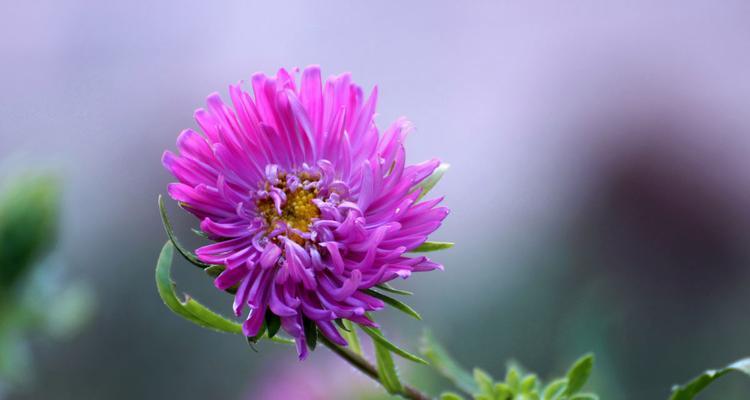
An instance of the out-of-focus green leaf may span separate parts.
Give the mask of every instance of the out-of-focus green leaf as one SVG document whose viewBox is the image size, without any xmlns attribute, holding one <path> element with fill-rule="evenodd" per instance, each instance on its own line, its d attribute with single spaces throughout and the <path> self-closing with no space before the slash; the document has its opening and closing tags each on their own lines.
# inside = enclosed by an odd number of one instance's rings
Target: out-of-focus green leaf
<svg viewBox="0 0 750 400">
<path fill-rule="evenodd" d="M 543 400 L 554 400 L 559 398 L 564 393 L 568 383 L 567 378 L 563 378 L 552 381 L 546 387 L 543 392 Z"/>
<path fill-rule="evenodd" d="M 442 250 L 452 248 L 456 243 L 450 242 L 426 241 L 416 248 L 409 252 L 430 252 Z"/>
<path fill-rule="evenodd" d="M 463 400 L 465 399 L 461 396 L 457 394 L 449 392 L 447 392 L 441 394 L 440 400 Z"/>
<path fill-rule="evenodd" d="M 200 261 L 197 256 L 182 246 L 177 239 L 172 226 L 169 220 L 164 201 L 162 196 L 159 194 L 158 200 L 160 212 L 164 228 L 170 240 L 179 253 L 187 260 L 198 267 L 205 269 L 212 265 Z"/>
<path fill-rule="evenodd" d="M 569 398 L 569 400 L 599 400 L 599 398 L 596 394 L 588 393 L 579 393 Z"/>
<path fill-rule="evenodd" d="M 55 301 L 50 304 L 45 316 L 45 322 L 47 330 L 53 337 L 63 339 L 68 339 L 79 331 L 92 317 L 95 311 L 95 295 L 91 287 L 83 283 L 79 282 L 66 287 L 59 293 L 55 293 Z"/>
<path fill-rule="evenodd" d="M 383 343 L 377 340 L 373 340 L 376 360 L 376 365 L 380 381 L 389 393 L 394 394 L 402 392 L 403 388 L 399 378 L 398 373 L 389 348 L 383 345 Z"/>
<path fill-rule="evenodd" d="M 413 293 L 408 291 L 398 289 L 393 287 L 387 283 L 382 283 L 374 286 L 384 291 L 396 294 L 409 296 L 414 294 Z"/>
<path fill-rule="evenodd" d="M 56 237 L 58 222 L 60 189 L 57 181 L 53 176 L 47 175 L 33 176 L 35 175 L 21 176 L 4 187 L 3 192 L 0 196 L 0 295 L 30 270 L 33 266 L 51 247 Z"/>
<path fill-rule="evenodd" d="M 473 373 L 474 380 L 477 384 L 479 388 L 479 394 L 490 396 L 490 398 L 494 397 L 494 380 L 489 374 L 482 370 L 478 368 L 474 368 Z"/>
<path fill-rule="evenodd" d="M 478 393 L 479 389 L 471 374 L 457 363 L 444 348 L 434 337 L 430 331 L 425 331 L 422 337 L 420 351 L 430 362 L 433 367 L 444 376 L 453 382 L 459 389 L 468 394 Z"/>
<path fill-rule="evenodd" d="M 379 329 L 367 326 L 359 325 L 363 332 L 364 332 L 373 339 L 373 341 L 378 343 L 395 354 L 400 356 L 408 360 L 424 364 L 429 364 L 425 360 L 407 351 L 402 349 L 386 339 L 382 334 Z"/>
<path fill-rule="evenodd" d="M 441 163 L 428 178 L 425 179 L 415 187 L 422 190 L 420 194 L 417 199 L 418 202 L 421 199 L 438 183 L 450 166 L 449 164 L 445 163 Z"/>
<path fill-rule="evenodd" d="M 673 387 L 670 400 L 691 400 L 700 392 L 719 378 L 731 372 L 739 372 L 750 376 L 750 358 L 746 358 L 735 362 L 722 369 L 716 370 L 707 370 L 702 374 L 686 384 Z"/>
<path fill-rule="evenodd" d="M 392 306 L 393 307 L 418 320 L 422 319 L 419 313 L 412 308 L 408 305 L 398 300 L 388 296 L 384 294 L 371 289 L 364 290 L 369 295 L 377 298 Z"/>
<path fill-rule="evenodd" d="M 567 374 L 567 386 L 564 392 L 565 395 L 570 396 L 580 391 L 587 382 L 593 368 L 594 360 L 594 356 L 591 354 L 587 354 L 578 359 L 569 370 Z"/>
</svg>

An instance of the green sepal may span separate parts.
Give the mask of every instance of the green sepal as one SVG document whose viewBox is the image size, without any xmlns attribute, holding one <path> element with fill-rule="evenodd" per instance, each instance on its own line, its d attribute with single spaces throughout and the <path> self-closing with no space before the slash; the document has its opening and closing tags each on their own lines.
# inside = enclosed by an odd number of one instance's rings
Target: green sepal
<svg viewBox="0 0 750 400">
<path fill-rule="evenodd" d="M 166 232 L 170 240 L 179 253 L 187 260 L 198 267 L 205 269 L 212 265 L 200 261 L 197 256 L 182 246 L 177 239 L 172 226 L 169 220 L 164 201 L 162 196 L 159 194 L 158 199 L 159 207 L 163 225 Z"/>
<path fill-rule="evenodd" d="M 384 294 L 371 289 L 367 289 L 363 291 L 369 295 L 373 297 L 377 298 L 390 305 L 396 309 L 403 312 L 408 315 L 418 320 L 422 320 L 421 315 L 416 311 L 408 305 L 398 300 L 388 296 Z"/>
<path fill-rule="evenodd" d="M 379 329 L 362 325 L 359 325 L 363 332 L 364 332 L 373 339 L 373 341 L 378 343 L 395 354 L 399 355 L 401 357 L 411 361 L 427 365 L 427 361 L 407 351 L 402 349 L 386 339 L 382 334 Z"/>
<path fill-rule="evenodd" d="M 207 275 L 215 279 L 223 272 L 227 269 L 224 265 L 211 265 L 204 269 Z M 239 287 L 240 283 L 238 283 L 226 289 L 225 288 L 225 292 L 232 294 L 236 294 Z"/>
<path fill-rule="evenodd" d="M 449 164 L 445 163 L 441 163 L 433 172 L 431 175 L 419 183 L 416 187 L 417 189 L 421 189 L 421 192 L 418 197 L 416 201 L 420 200 L 438 183 L 450 166 Z"/>
<path fill-rule="evenodd" d="M 731 372 L 739 372 L 750 376 L 750 358 L 746 358 L 737 361 L 719 370 L 708 370 L 691 381 L 683 385 L 676 385 L 672 390 L 672 394 L 669 400 L 691 400 L 700 392 L 719 378 Z"/>
<path fill-rule="evenodd" d="M 281 324 L 280 318 L 269 309 L 266 311 L 265 318 L 265 324 L 267 328 L 267 334 L 268 338 L 274 338 L 278 332 L 280 328 Z"/>
<path fill-rule="evenodd" d="M 409 252 L 430 252 L 442 250 L 451 248 L 456 244 L 452 242 L 425 241 L 421 245 L 414 249 Z"/>
<path fill-rule="evenodd" d="M 203 232 L 204 231 L 195 228 L 191 228 L 191 231 L 198 236 L 205 239 L 210 239 L 207 233 Z"/>
<path fill-rule="evenodd" d="M 408 296 L 413 295 L 413 292 L 403 290 L 395 288 L 389 284 L 387 283 L 382 283 L 374 286 L 384 291 L 389 292 L 395 294 Z"/>
<path fill-rule="evenodd" d="M 252 344 L 256 344 L 261 338 L 263 338 L 266 332 L 267 326 L 265 322 L 265 317 L 264 315 L 264 320 L 255 336 L 249 337 L 247 337 L 248 342 Z"/>
<path fill-rule="evenodd" d="M 305 336 L 305 340 L 308 348 L 312 351 L 314 351 L 316 347 L 318 337 L 318 333 L 316 324 L 311 320 L 309 318 L 303 317 L 303 324 Z"/>
</svg>

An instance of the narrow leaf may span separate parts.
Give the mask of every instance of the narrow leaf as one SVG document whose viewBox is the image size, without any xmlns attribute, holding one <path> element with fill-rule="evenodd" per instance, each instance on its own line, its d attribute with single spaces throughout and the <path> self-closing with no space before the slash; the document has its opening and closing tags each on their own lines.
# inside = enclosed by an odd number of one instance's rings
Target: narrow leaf
<svg viewBox="0 0 750 400">
<path fill-rule="evenodd" d="M 158 260 L 155 274 L 155 278 L 158 292 L 162 300 L 168 308 L 176 314 L 200 326 L 222 332 L 237 334 L 242 334 L 241 324 L 220 315 L 214 312 L 191 297 L 186 295 L 184 300 L 180 299 L 175 290 L 175 285 L 171 278 L 170 272 L 174 253 L 174 246 L 171 241 L 167 241 L 162 249 Z M 272 340 L 276 342 L 288 344 L 294 344 L 293 340 L 276 336 Z"/>
<path fill-rule="evenodd" d="M 364 332 L 373 339 L 373 341 L 378 343 L 392 352 L 406 359 L 414 362 L 421 363 L 427 365 L 427 361 L 417 356 L 402 349 L 386 339 L 382 334 L 379 329 L 365 326 L 359 325 L 363 332 Z"/>
<path fill-rule="evenodd" d="M 439 181 L 445 173 L 450 166 L 449 164 L 445 163 L 441 163 L 428 178 L 425 179 L 415 187 L 422 189 L 422 191 L 417 199 L 417 201 L 421 200 Z"/>
<path fill-rule="evenodd" d="M 175 313 L 201 326 L 219 331 L 231 333 L 242 333 L 241 325 L 214 313 L 190 297 L 186 297 L 185 301 L 181 301 L 176 294 L 174 282 L 170 279 L 170 273 L 174 250 L 174 246 L 171 242 L 167 242 L 162 249 L 157 263 L 156 272 L 156 282 L 158 291 L 166 306 Z"/>
<path fill-rule="evenodd" d="M 404 295 L 408 296 L 413 295 L 413 292 L 406 291 L 395 288 L 387 283 L 382 283 L 374 286 L 384 291 L 389 292 L 395 294 Z"/>
<path fill-rule="evenodd" d="M 180 244 L 175 235 L 167 213 L 165 204 L 162 196 L 159 195 L 158 199 L 161 216 L 164 228 L 170 240 L 179 253 L 186 259 L 193 264 L 203 269 L 210 267 L 210 264 L 207 264 L 199 260 L 196 255 L 186 249 Z"/>
<path fill-rule="evenodd" d="M 731 372 L 739 372 L 750 376 L 750 358 L 746 358 L 735 362 L 724 368 L 719 370 L 708 370 L 688 383 L 681 386 L 675 386 L 672 390 L 672 395 L 669 400 L 691 400 L 699 393 L 717 379 Z"/>
<path fill-rule="evenodd" d="M 368 288 L 365 292 L 370 295 L 379 299 L 410 316 L 418 320 L 422 319 L 419 313 L 412 308 L 406 304 L 398 300 L 388 296 L 384 294 Z"/>
<path fill-rule="evenodd" d="M 421 245 L 414 249 L 409 252 L 429 252 L 442 250 L 451 248 L 456 244 L 452 242 L 425 241 Z"/>
<path fill-rule="evenodd" d="M 568 385 L 564 393 L 565 395 L 570 396 L 581 390 L 587 382 L 592 370 L 594 362 L 594 356 L 591 354 L 587 354 L 578 359 L 569 370 L 567 374 Z"/>
<path fill-rule="evenodd" d="M 348 344 L 348 348 L 357 354 L 362 355 L 361 343 L 359 339 L 358 335 L 352 322 L 345 319 L 341 321 L 343 328 L 340 334 L 344 337 Z"/>
<path fill-rule="evenodd" d="M 383 385 L 389 393 L 394 394 L 402 392 L 403 388 L 398 376 L 396 369 L 390 350 L 378 341 L 374 341 L 375 352 L 377 369 L 380 380 Z"/>
<path fill-rule="evenodd" d="M 457 363 L 448 353 L 441 344 L 436 341 L 430 331 L 425 331 L 422 337 L 421 353 L 428 359 L 433 367 L 437 369 L 439 373 L 453 382 L 459 389 L 468 394 L 475 394 L 479 389 L 471 374 Z"/>
</svg>

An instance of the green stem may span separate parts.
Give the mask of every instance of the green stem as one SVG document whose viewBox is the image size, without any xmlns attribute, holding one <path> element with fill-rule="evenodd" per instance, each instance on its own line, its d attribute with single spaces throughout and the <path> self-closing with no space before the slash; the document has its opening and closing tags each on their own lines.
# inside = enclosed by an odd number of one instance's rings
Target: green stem
<svg viewBox="0 0 750 400">
<path fill-rule="evenodd" d="M 332 351 L 369 377 L 379 383 L 381 382 L 376 367 L 360 355 L 346 348 L 337 345 L 329 340 L 323 335 L 319 335 L 318 340 L 321 342 Z M 403 387 L 403 392 L 397 393 L 402 397 L 412 400 L 432 400 L 429 396 L 421 392 L 417 389 L 411 386 L 405 384 Z"/>
</svg>

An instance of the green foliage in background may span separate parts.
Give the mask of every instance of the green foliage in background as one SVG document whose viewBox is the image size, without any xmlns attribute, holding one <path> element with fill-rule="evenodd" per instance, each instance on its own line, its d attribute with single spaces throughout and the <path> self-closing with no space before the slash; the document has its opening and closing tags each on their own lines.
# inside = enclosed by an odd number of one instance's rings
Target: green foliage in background
<svg viewBox="0 0 750 400">
<path fill-rule="evenodd" d="M 431 333 L 426 332 L 422 341 L 422 352 L 439 372 L 455 384 L 457 388 L 469 395 L 475 400 L 598 400 L 598 396 L 592 393 L 581 393 L 593 369 L 594 359 L 593 355 L 586 355 L 577 360 L 569 369 L 566 376 L 551 380 L 545 386 L 536 374 L 526 372 L 518 366 L 510 365 L 503 380 L 497 381 L 486 372 L 476 367 L 472 375 L 457 363 L 448 353 L 442 345 L 437 342 Z M 441 395 L 441 400 L 463 400 L 466 399 L 457 393 L 448 392 Z"/>
<path fill-rule="evenodd" d="M 5 391 L 19 387 L 31 380 L 32 362 L 29 340 L 34 334 L 62 340 L 72 336 L 92 315 L 93 295 L 91 289 L 83 283 L 63 285 L 61 266 L 48 256 L 56 243 L 59 215 L 60 185 L 52 175 L 26 175 L 17 178 L 0 189 L 0 398 Z"/>
<path fill-rule="evenodd" d="M 59 207 L 59 186 L 56 180 L 50 176 L 29 176 L 14 180 L 0 195 L 0 293 L 4 293 L 34 265 L 50 248 L 54 242 L 57 230 Z"/>
</svg>

